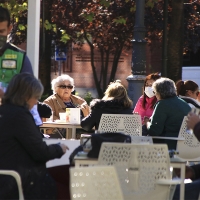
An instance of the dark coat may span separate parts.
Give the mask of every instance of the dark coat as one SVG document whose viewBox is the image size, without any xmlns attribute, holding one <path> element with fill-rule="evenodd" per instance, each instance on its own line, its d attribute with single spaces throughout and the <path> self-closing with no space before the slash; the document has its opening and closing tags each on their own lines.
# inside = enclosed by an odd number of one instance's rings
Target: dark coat
<svg viewBox="0 0 200 200">
<path fill-rule="evenodd" d="M 164 99 L 158 101 L 155 106 L 154 111 L 151 118 L 151 124 L 149 128 L 147 133 L 151 136 L 175 137 L 178 137 L 179 132 L 182 122 L 183 118 L 188 114 L 191 109 L 189 105 L 184 101 L 176 96 Z M 169 149 L 176 149 L 176 147 L 177 141 L 173 140 L 164 140 L 158 141 L 160 140 L 156 140 L 153 142 L 161 143 L 165 143 L 167 144 Z"/>
<path fill-rule="evenodd" d="M 41 134 L 37 127 L 31 114 L 27 108 L 13 105 L 11 104 L 6 104 L 1 106 L 0 107 L 0 169 L 13 170 L 17 171 L 20 175 L 22 180 L 23 190 L 25 199 L 53 199 L 55 196 L 55 185 L 53 180 L 48 174 L 46 168 L 46 162 L 52 159 L 56 158 L 60 158 L 63 154 L 62 148 L 57 144 L 47 146 L 45 142 L 43 142 Z M 2 185 L 5 185 L 4 179 L 0 177 L 0 186 L 1 190 L 0 195 L 0 199 L 4 199 L 2 192 Z M 9 185 L 7 185 L 5 189 L 14 190 L 14 186 L 12 185 L 12 181 L 8 181 Z M 8 193 L 13 195 L 16 193 L 14 191 Z M 16 197 L 11 196 L 12 199 Z"/>
<path fill-rule="evenodd" d="M 91 109 L 91 113 L 81 121 L 81 127 L 87 131 L 91 130 L 95 125 L 95 127 L 96 131 L 98 128 L 101 117 L 102 114 L 132 114 L 132 109 L 130 108 L 125 107 L 121 101 L 115 100 L 110 100 L 106 101 L 102 100 L 96 100 L 93 100 L 90 105 Z"/>
</svg>

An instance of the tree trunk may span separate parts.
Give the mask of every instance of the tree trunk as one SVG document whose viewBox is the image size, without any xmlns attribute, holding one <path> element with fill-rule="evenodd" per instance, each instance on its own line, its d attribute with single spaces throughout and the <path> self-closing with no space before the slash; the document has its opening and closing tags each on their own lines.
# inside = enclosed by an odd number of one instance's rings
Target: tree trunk
<svg viewBox="0 0 200 200">
<path fill-rule="evenodd" d="M 183 4 L 184 0 L 173 0 L 172 3 L 171 23 L 169 32 L 168 43 L 168 54 L 167 73 L 167 77 L 175 81 L 176 81 L 182 78 L 182 71 L 183 43 L 183 13 L 184 15 L 183 8 Z"/>
<path fill-rule="evenodd" d="M 89 40 L 87 37 L 87 35 L 84 31 L 84 37 L 88 44 L 89 44 L 90 48 L 91 64 L 92 69 L 93 73 L 93 75 L 97 91 L 99 98 L 102 98 L 103 96 L 103 92 L 101 88 L 100 81 L 99 83 L 98 78 L 95 65 L 94 64 L 94 49 L 93 45 Z"/>
<path fill-rule="evenodd" d="M 48 96 L 52 93 L 51 90 L 51 49 L 51 35 L 46 33 L 48 32 L 45 30 L 44 30 L 43 26 L 41 26 L 40 33 L 40 51 L 39 70 L 39 77 L 44 87 L 44 93 L 43 93 L 46 97 Z M 42 20 L 49 19 L 50 21 L 50 13 L 48 8 L 51 4 L 52 0 L 43 0 L 41 4 L 42 16 L 45 18 Z"/>
<path fill-rule="evenodd" d="M 112 70 L 110 75 L 109 82 L 110 82 L 114 81 L 116 72 L 117 70 L 119 59 L 121 55 L 122 50 L 124 45 L 124 42 L 123 44 L 122 42 L 120 47 L 116 49 L 113 60 L 112 66 Z"/>
</svg>

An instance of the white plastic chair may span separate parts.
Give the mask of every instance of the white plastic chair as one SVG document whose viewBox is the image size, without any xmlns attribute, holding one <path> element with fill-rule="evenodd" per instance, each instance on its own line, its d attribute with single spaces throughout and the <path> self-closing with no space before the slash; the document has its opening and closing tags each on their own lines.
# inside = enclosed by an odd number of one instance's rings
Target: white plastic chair
<svg viewBox="0 0 200 200">
<path fill-rule="evenodd" d="M 173 184 L 181 183 L 178 181 L 171 181 L 170 162 L 167 145 L 163 144 L 147 145 L 149 144 L 139 144 L 117 143 L 103 143 L 100 152 L 98 160 L 98 165 L 114 165 L 116 168 L 120 183 L 122 191 L 123 191 L 124 199 L 128 199 L 153 200 L 158 199 L 167 200 L 172 198 L 174 191 L 174 186 L 170 186 Z"/>
<path fill-rule="evenodd" d="M 178 158 L 182 159 L 186 161 L 200 161 L 200 143 L 192 132 L 190 134 L 187 130 L 187 117 L 186 115 L 183 119 L 182 125 L 181 125 L 178 137 L 177 138 L 167 137 L 157 137 L 152 136 L 153 140 L 154 138 L 161 139 L 166 139 L 177 140 L 177 144 L 176 151 L 179 153 L 175 156 Z"/>
<path fill-rule="evenodd" d="M 102 114 L 101 119 L 99 125 L 98 132 L 121 132 L 129 135 L 140 136 L 142 135 L 142 127 L 141 116 L 137 114 Z"/>
<path fill-rule="evenodd" d="M 19 193 L 19 200 L 24 200 L 24 197 L 22 189 L 22 185 L 20 176 L 16 171 L 10 170 L 0 170 L 0 174 L 5 175 L 9 175 L 15 178 L 17 185 Z"/>
<path fill-rule="evenodd" d="M 123 196 L 122 193 L 116 172 L 115 168 L 112 166 L 95 166 L 93 167 L 85 167 L 77 168 L 79 167 L 74 168 L 70 168 L 70 191 L 71 199 L 88 200 L 123 200 Z"/>
</svg>

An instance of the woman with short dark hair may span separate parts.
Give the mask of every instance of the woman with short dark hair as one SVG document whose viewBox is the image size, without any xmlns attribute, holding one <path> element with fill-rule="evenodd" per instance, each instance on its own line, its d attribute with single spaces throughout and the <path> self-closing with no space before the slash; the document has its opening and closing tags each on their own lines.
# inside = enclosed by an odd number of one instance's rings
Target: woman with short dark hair
<svg viewBox="0 0 200 200">
<path fill-rule="evenodd" d="M 30 111 L 34 105 L 36 105 L 43 92 L 43 87 L 40 81 L 39 81 L 32 75 L 28 73 L 21 73 L 14 76 L 10 82 L 6 91 L 2 99 L 2 104 L 0 108 L 0 169 L 7 170 L 15 170 L 20 174 L 22 181 L 22 186 L 25 199 L 56 199 L 56 186 L 53 179 L 51 178 L 46 169 L 46 162 L 52 159 L 59 158 L 65 153 L 68 147 L 63 144 L 54 144 L 47 146 L 43 140 L 42 136 L 35 123 Z M 10 176 L 0 176 L 0 199 L 18 199 L 18 194 L 16 184 Z"/>
<path fill-rule="evenodd" d="M 178 97 L 177 98 L 176 91 L 176 87 L 174 81 L 168 78 L 160 78 L 153 83 L 152 87 L 156 97 L 158 101 L 155 106 L 153 114 L 152 113 L 151 121 L 147 123 L 147 134 L 151 136 L 175 137 L 178 137 L 179 132 L 184 116 L 186 116 L 191 109 L 189 105 L 184 101 Z M 167 144 L 169 149 L 176 149 L 176 143 L 178 143 L 174 140 L 164 140 L 164 139 L 160 141 L 159 140 L 155 140 L 155 142 L 161 143 L 165 143 Z"/>
</svg>

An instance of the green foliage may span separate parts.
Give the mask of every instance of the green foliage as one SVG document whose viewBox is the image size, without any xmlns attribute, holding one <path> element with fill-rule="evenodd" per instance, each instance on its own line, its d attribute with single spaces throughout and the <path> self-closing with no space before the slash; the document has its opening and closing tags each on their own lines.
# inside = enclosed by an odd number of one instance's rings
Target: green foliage
<svg viewBox="0 0 200 200">
<path fill-rule="evenodd" d="M 46 30 L 51 30 L 53 27 L 51 23 L 47 20 L 45 20 L 44 26 Z M 56 25 L 55 24 L 55 26 L 56 26 Z"/>
<path fill-rule="evenodd" d="M 125 25 L 126 23 L 126 19 L 120 16 L 121 17 L 117 17 L 119 18 L 112 20 L 117 24 L 121 24 Z"/>
<path fill-rule="evenodd" d="M 109 7 L 111 2 L 109 1 L 111 0 L 100 0 L 100 4 L 106 7 Z"/>
<path fill-rule="evenodd" d="M 21 29 L 21 31 L 26 29 L 26 28 L 23 24 L 19 24 L 18 27 L 20 31 Z"/>
<path fill-rule="evenodd" d="M 86 92 L 83 98 L 84 98 L 88 105 L 90 104 L 90 103 L 93 99 L 92 94 L 90 92 Z"/>
<path fill-rule="evenodd" d="M 85 14 L 81 15 L 89 22 L 92 22 L 94 17 L 94 13 L 90 13 L 89 14 Z"/>
<path fill-rule="evenodd" d="M 63 34 L 61 37 L 61 42 L 65 43 L 65 44 L 70 40 L 70 36 L 67 34 Z"/>
</svg>

